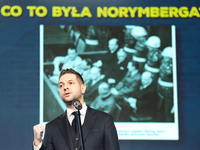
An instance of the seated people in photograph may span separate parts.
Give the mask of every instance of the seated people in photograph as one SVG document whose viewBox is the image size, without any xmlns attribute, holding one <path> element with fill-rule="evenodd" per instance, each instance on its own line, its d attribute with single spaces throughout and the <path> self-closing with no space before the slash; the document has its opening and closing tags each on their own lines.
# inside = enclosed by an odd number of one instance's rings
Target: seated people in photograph
<svg viewBox="0 0 200 150">
<path fill-rule="evenodd" d="M 90 71 L 93 65 L 92 63 L 92 59 L 90 58 L 85 58 L 84 60 L 83 58 L 81 65 L 78 66 L 80 67 L 76 67 L 79 69 L 76 69 L 80 71 L 79 72 L 82 76 L 85 81 L 88 81 L 90 78 Z"/>
<path fill-rule="evenodd" d="M 113 81 L 116 85 L 119 81 L 123 80 L 122 79 L 126 74 L 128 70 L 127 67 L 128 62 L 130 61 L 128 57 L 127 58 L 127 53 L 125 52 L 123 48 L 120 48 L 117 52 L 117 61 L 115 62 L 111 60 L 110 59 L 110 63 L 112 63 L 112 65 L 108 68 L 107 69 L 105 73 L 107 82 L 109 80 L 113 80 L 112 83 Z"/>
<path fill-rule="evenodd" d="M 87 89 L 84 95 L 85 101 L 87 105 L 90 105 L 94 100 L 97 97 L 98 93 L 98 87 L 101 82 L 104 81 L 105 75 L 103 74 L 101 74 L 101 68 L 97 67 L 95 67 L 95 66 L 91 68 L 90 71 L 88 80 L 86 80 L 86 83 Z"/>
<path fill-rule="evenodd" d="M 130 95 L 134 92 L 135 92 L 136 89 L 140 83 L 141 75 L 139 72 L 138 67 L 139 67 L 137 62 L 131 61 L 130 61 L 127 66 L 128 71 L 127 72 L 124 78 L 113 88 L 112 88 L 111 92 L 115 97 L 119 99 L 119 98 L 123 99 L 124 98 L 130 97 Z"/>
<path fill-rule="evenodd" d="M 111 89 L 111 92 L 115 98 L 116 102 L 119 104 L 122 109 L 121 116 L 124 116 L 120 119 L 122 119 L 122 121 L 131 121 L 129 117 L 130 113 L 132 113 L 133 110 L 129 103 L 125 100 L 132 95 L 132 93 L 136 91 L 140 83 L 141 75 L 138 70 L 138 63 L 133 61 L 130 61 L 127 66 L 128 70 L 128 71 L 123 79 L 115 86 Z M 111 81 L 111 79 L 108 80 Z"/>
<path fill-rule="evenodd" d="M 43 124 L 38 124 L 33 127 L 34 135 L 33 150 L 78 150 L 82 149 L 89 150 L 118 150 L 120 149 L 119 145 L 117 132 L 114 123 L 113 118 L 110 114 L 91 108 L 85 104 L 84 99 L 84 94 L 86 90 L 86 85 L 85 87 L 84 81 L 82 77 L 79 73 L 74 70 L 70 68 L 71 69 L 65 69 L 61 71 L 59 78 L 59 84 L 58 82 L 60 96 L 63 101 L 66 105 L 66 111 L 62 114 L 53 120 L 46 124 L 46 127 L 43 126 Z M 80 117 L 81 131 L 80 128 L 74 128 L 80 126 L 73 126 L 77 115 L 77 109 L 74 107 L 73 102 L 74 100 L 78 101 L 82 104 L 82 108 L 80 111 Z M 41 131 L 44 135 L 44 141 L 42 138 Z M 81 138 L 83 141 L 83 146 L 81 143 Z M 82 131 L 82 134 L 79 133 Z"/>
<path fill-rule="evenodd" d="M 114 111 L 116 108 L 116 103 L 114 98 L 110 91 L 111 90 L 110 86 L 107 82 L 103 82 L 99 84 L 98 91 L 99 94 L 91 104 L 90 107 L 95 109 L 103 111 L 110 114 L 114 115 Z"/>
<path fill-rule="evenodd" d="M 103 73 L 107 71 L 107 69 L 112 67 L 113 63 L 113 62 L 117 62 L 117 52 L 119 49 L 119 43 L 118 39 L 114 38 L 113 38 L 109 40 L 108 45 L 108 53 L 106 53 L 106 57 L 102 58 L 102 57 L 92 65 L 97 66 L 102 68 L 102 71 Z"/>
<path fill-rule="evenodd" d="M 82 58 L 79 56 L 78 55 L 76 50 L 73 46 L 72 48 L 68 48 L 67 53 L 67 55 L 65 56 L 56 56 L 53 61 L 54 67 L 53 74 L 54 75 L 50 77 L 50 79 L 53 83 L 57 84 L 58 82 L 58 78 L 60 71 L 60 65 L 62 65 L 62 69 L 66 68 L 70 68 L 75 69 L 78 71 L 79 65 L 83 64 L 82 63 Z"/>
<path fill-rule="evenodd" d="M 156 107 L 157 101 L 157 93 L 156 88 L 153 82 L 153 78 L 151 73 L 147 71 L 145 71 L 144 73 L 143 71 L 141 78 L 141 82 L 137 89 L 132 95 L 132 97 L 130 97 L 126 100 L 131 104 L 129 105 L 135 109 L 130 117 L 132 121 L 156 121 L 156 115 L 157 111 Z"/>
</svg>

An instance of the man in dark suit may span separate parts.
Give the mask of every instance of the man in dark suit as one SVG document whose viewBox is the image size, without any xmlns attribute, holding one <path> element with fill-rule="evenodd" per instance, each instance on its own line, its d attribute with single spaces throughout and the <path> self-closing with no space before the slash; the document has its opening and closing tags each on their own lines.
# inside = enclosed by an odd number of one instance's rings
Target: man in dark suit
<svg viewBox="0 0 200 150">
<path fill-rule="evenodd" d="M 34 142 L 33 149 L 36 150 L 79 150 L 82 148 L 81 143 L 81 138 L 79 132 L 81 131 L 76 131 L 72 126 L 74 117 L 73 112 L 77 110 L 72 104 L 73 99 L 77 99 L 83 104 L 80 113 L 80 121 L 81 119 L 84 146 L 86 150 L 120 150 L 119 146 L 117 134 L 115 126 L 113 120 L 112 116 L 106 113 L 93 109 L 89 107 L 84 103 L 84 99 L 83 95 L 86 91 L 86 87 L 82 78 L 79 73 L 72 69 L 66 69 L 61 71 L 59 79 L 59 89 L 60 95 L 62 99 L 65 103 L 68 109 L 63 114 L 56 118 L 52 121 L 46 124 L 45 131 L 44 130 L 44 126 L 41 124 L 36 125 L 33 127 L 34 131 Z M 43 142 L 42 140 L 41 131 L 45 133 Z"/>
<path fill-rule="evenodd" d="M 137 112 L 140 117 L 141 117 L 140 120 L 143 116 L 145 118 L 146 116 L 146 119 L 149 118 L 153 119 L 155 117 L 156 109 L 157 98 L 156 87 L 155 83 L 153 81 L 153 77 L 151 73 L 147 71 L 144 71 L 141 78 L 141 84 L 137 91 L 135 93 L 135 97 L 137 100 L 136 107 L 137 105 Z"/>
<path fill-rule="evenodd" d="M 124 50 L 125 49 L 121 48 L 117 51 L 116 56 L 117 54 L 117 60 L 113 61 L 115 60 L 110 60 L 110 63 L 108 64 L 111 64 L 109 68 L 107 68 L 107 72 L 105 74 L 105 80 L 107 80 L 114 79 L 116 84 L 123 79 L 123 78 L 126 74 L 128 70 L 127 67 L 127 65 L 130 60 L 130 59 L 127 54 Z"/>
<path fill-rule="evenodd" d="M 152 74 L 150 72 L 146 71 L 142 73 L 141 79 L 141 83 L 138 87 L 137 89 L 128 100 L 132 107 L 135 109 L 133 114 L 130 117 L 132 121 L 154 121 L 156 116 L 156 109 L 157 99 L 156 86 L 154 82 L 152 82 L 153 80 Z"/>
<path fill-rule="evenodd" d="M 128 63 L 127 68 L 128 70 L 126 74 L 122 80 L 118 82 L 118 84 L 114 87 L 116 88 L 113 88 L 111 92 L 115 97 L 116 98 L 126 98 L 133 94 L 140 83 L 141 75 L 139 72 L 138 67 L 139 69 L 139 64 L 137 62 L 131 61 L 129 62 Z"/>
<path fill-rule="evenodd" d="M 98 88 L 99 84 L 103 82 L 105 75 L 103 74 L 101 74 L 101 68 L 97 67 L 93 66 L 95 67 L 93 67 L 90 69 L 90 73 L 88 74 L 89 78 L 89 82 L 88 80 L 86 84 L 87 88 L 87 89 L 85 93 L 84 94 L 84 98 L 85 102 L 89 107 L 90 105 L 93 101 L 94 101 L 98 94 Z"/>
</svg>

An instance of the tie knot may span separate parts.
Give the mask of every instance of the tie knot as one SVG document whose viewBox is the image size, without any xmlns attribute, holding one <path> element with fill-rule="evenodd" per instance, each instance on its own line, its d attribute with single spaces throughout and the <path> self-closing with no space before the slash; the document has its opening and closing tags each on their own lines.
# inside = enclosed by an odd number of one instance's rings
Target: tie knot
<svg viewBox="0 0 200 150">
<path fill-rule="evenodd" d="M 77 115 L 77 111 L 76 111 L 72 113 L 76 118 Z"/>
</svg>

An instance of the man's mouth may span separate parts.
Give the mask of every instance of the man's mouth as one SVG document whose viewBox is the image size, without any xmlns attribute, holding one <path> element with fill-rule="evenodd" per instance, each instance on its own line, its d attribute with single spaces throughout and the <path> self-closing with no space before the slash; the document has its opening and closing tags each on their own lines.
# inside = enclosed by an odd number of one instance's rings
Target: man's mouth
<svg viewBox="0 0 200 150">
<path fill-rule="evenodd" d="M 70 94 L 68 91 L 66 94 L 65 92 L 65 96 L 69 96 Z"/>
</svg>

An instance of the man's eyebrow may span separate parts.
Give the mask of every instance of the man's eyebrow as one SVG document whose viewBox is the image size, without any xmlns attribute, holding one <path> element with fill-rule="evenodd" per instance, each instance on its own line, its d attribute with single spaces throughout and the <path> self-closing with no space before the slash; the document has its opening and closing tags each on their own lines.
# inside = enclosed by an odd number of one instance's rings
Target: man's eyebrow
<svg viewBox="0 0 200 150">
<path fill-rule="evenodd" d="M 61 84 L 63 84 L 63 82 L 59 82 L 58 85 Z"/>
<path fill-rule="evenodd" d="M 67 79 L 67 82 L 74 81 L 73 79 L 69 79 L 68 81 Z M 65 83 L 62 81 L 60 81 L 58 84 Z"/>
<path fill-rule="evenodd" d="M 70 79 L 66 82 L 73 81 L 75 80 L 72 79 Z"/>
</svg>

